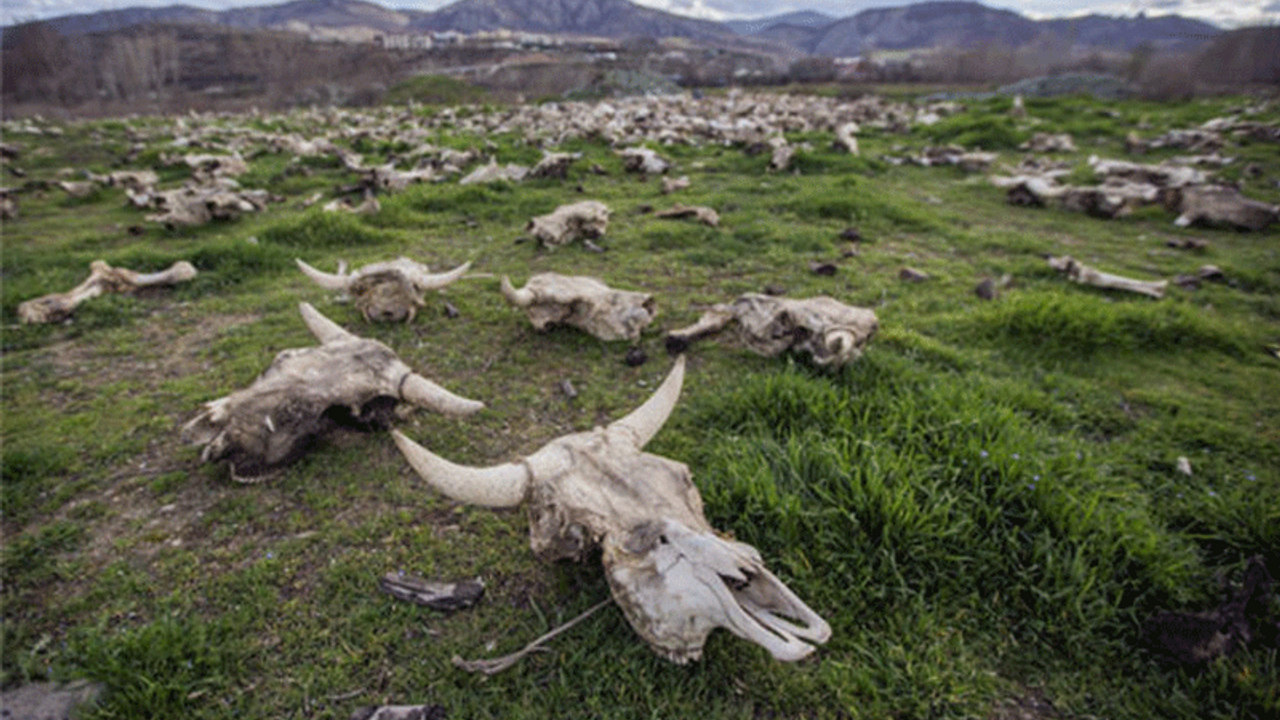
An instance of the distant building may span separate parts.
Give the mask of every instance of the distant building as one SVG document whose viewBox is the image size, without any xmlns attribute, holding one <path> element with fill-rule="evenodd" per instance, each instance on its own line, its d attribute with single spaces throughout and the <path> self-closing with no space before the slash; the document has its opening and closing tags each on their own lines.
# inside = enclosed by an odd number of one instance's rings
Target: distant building
<svg viewBox="0 0 1280 720">
<path fill-rule="evenodd" d="M 374 39 L 374 43 L 386 49 L 413 50 L 429 50 L 436 44 L 431 35 L 423 34 L 393 34 L 389 33 L 377 35 Z"/>
</svg>

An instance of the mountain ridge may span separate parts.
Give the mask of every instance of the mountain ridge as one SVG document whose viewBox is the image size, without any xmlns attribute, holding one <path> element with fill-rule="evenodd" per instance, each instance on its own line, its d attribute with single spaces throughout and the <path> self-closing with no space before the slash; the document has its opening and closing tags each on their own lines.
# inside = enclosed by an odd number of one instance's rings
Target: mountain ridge
<svg viewBox="0 0 1280 720">
<path fill-rule="evenodd" d="M 1175 15 L 1125 18 L 1096 15 L 1035 21 L 1016 12 L 969 1 L 936 0 L 894 7 L 866 9 L 840 19 L 810 11 L 793 12 L 752 21 L 717 22 L 686 17 L 621 0 L 460 0 L 431 12 L 390 9 L 368 0 L 292 0 L 280 4 L 213 11 L 180 4 L 159 8 L 131 8 L 65 16 L 41 21 L 63 36 L 115 30 L 143 23 L 198 23 L 245 28 L 286 28 L 290 27 L 365 28 L 384 33 L 472 32 L 501 29 L 540 33 L 593 35 L 620 39 L 630 37 L 685 37 L 697 40 L 752 38 L 780 44 L 817 56 L 856 56 L 872 50 L 892 50 L 994 43 L 1016 48 L 1045 37 L 1085 46 L 1131 51 L 1145 42 L 1159 47 L 1182 47 L 1207 41 L 1223 31 L 1208 23 Z"/>
</svg>

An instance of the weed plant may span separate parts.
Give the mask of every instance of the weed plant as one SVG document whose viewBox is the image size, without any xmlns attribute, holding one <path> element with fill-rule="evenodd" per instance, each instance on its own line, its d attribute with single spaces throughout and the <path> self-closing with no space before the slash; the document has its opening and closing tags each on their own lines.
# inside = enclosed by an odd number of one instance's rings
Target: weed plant
<svg viewBox="0 0 1280 720">
<path fill-rule="evenodd" d="M 1078 182 L 1090 152 L 1117 155 L 1129 130 L 1185 128 L 1252 103 L 1227 97 L 1182 106 L 1061 98 L 1027 101 L 1028 120 L 1008 117 L 1008 100 L 990 101 L 907 134 L 867 131 L 858 158 L 837 151 L 826 132 L 799 133 L 795 172 L 768 173 L 768 157 L 721 146 L 655 146 L 693 186 L 667 197 L 654 180 L 627 174 L 606 142 L 575 138 L 559 148 L 584 154 L 567 179 L 463 187 L 450 180 L 379 195 L 383 211 L 368 218 L 301 208 L 305 197 L 360 181 L 338 161 L 253 153 L 242 183 L 284 196 L 260 215 L 176 231 L 146 223 L 113 188 L 72 204 L 50 184 L 61 168 L 151 167 L 176 133 L 165 118 L 57 124 L 63 134 L 14 135 L 31 184 L 4 229 L 2 475 L 2 684 L 88 677 L 106 688 L 90 718 L 348 717 L 360 705 L 436 704 L 453 717 L 707 717 L 904 718 L 999 717 L 1044 698 L 1056 717 L 1268 718 L 1280 713 L 1277 650 L 1263 641 L 1199 666 L 1177 666 L 1144 640 L 1143 625 L 1156 612 L 1212 609 L 1254 555 L 1280 578 L 1280 265 L 1274 229 L 1258 233 L 1176 228 L 1162 210 L 1107 222 L 1064 210 L 1009 208 L 999 188 L 950 168 L 894 166 L 882 158 L 943 141 L 983 147 L 1013 165 L 1032 130 L 1074 134 Z M 838 372 L 819 370 L 798 357 L 758 358 L 722 337 L 694 344 L 682 403 L 648 450 L 689 464 L 713 526 L 759 549 L 767 565 L 833 626 L 833 637 L 808 660 L 789 666 L 725 632 L 713 633 L 701 662 L 678 667 L 651 654 L 611 606 L 504 673 L 487 679 L 458 671 L 449 658 L 506 654 L 609 595 L 598 563 L 541 565 L 529 551 L 524 513 L 456 506 L 415 479 L 385 433 L 338 433 L 264 484 L 238 485 L 177 438 L 200 404 L 248 385 L 281 350 L 313 344 L 296 311 L 305 300 L 343 326 L 386 343 L 417 371 L 489 408 L 466 420 L 414 412 L 396 425 L 446 458 L 479 466 L 510 461 L 561 434 L 605 423 L 639 405 L 668 371 L 662 333 L 692 323 L 708 305 L 769 288 L 796 298 L 822 294 L 876 310 L 882 328 L 863 358 Z M 538 333 L 498 294 L 498 278 L 555 270 L 655 294 L 662 314 L 638 343 L 649 362 L 626 365 L 627 343 L 603 343 L 567 328 Z M 296 271 L 296 257 L 329 271 L 401 255 L 444 269 L 471 260 L 474 275 L 430 296 L 412 324 L 376 325 Z M 18 326 L 18 303 L 80 282 L 96 258 L 146 271 L 189 259 L 201 274 L 174 290 L 91 299 L 63 326 Z M 1063 253 L 1116 274 L 1166 278 L 1214 263 L 1226 278 L 1152 300 L 1069 284 L 1043 261 Z M 527 219 L 578 199 L 599 199 L 613 210 L 601 251 L 538 248 L 522 234 Z M 445 580 L 482 576 L 488 592 L 476 607 L 446 615 L 379 594 L 378 576 L 402 571 Z M 444 126 L 422 141 L 439 147 L 482 148 L 501 162 L 534 163 L 542 148 L 515 136 L 472 137 Z M 436 78 L 389 91 L 422 104 L 369 112 L 457 118 L 486 109 L 445 107 L 463 91 Z M 313 136 L 319 114 L 220 119 L 211 139 L 235 137 L 237 124 Z M 719 228 L 652 216 L 675 201 L 717 209 Z M 1242 142 L 1231 150 L 1272 177 L 1280 168 L 1275 145 Z M 347 148 L 380 156 L 406 149 L 405 142 L 352 137 Z M 1277 190 L 1240 173 L 1245 193 L 1275 202 Z M 996 300 L 978 299 L 975 284 L 1009 275 Z M 1207 239 L 1200 252 L 1171 250 L 1169 240 Z M 929 274 L 920 284 L 898 278 L 905 265 Z M 811 273 L 810 261 L 834 262 L 836 275 Z M 134 132 L 156 138 L 130 157 Z M 1263 602 L 1274 623 L 1280 601 Z M 1249 117 L 1275 124 L 1271 109 Z"/>
</svg>

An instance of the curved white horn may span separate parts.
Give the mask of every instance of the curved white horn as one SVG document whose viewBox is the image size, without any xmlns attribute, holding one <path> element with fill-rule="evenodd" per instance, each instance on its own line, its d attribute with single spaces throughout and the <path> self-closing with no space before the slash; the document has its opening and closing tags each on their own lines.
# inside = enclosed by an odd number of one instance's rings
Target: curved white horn
<svg viewBox="0 0 1280 720">
<path fill-rule="evenodd" d="M 391 434 L 400 450 L 418 475 L 439 492 L 456 501 L 495 508 L 512 508 L 518 506 L 525 498 L 530 481 L 528 469 L 521 463 L 511 463 L 482 469 L 463 466 L 452 463 L 436 455 L 393 428 Z"/>
<path fill-rule="evenodd" d="M 359 339 L 356 335 L 352 334 L 320 313 L 309 303 L 303 302 L 298 305 L 304 321 L 312 333 L 322 344 L 332 342 Z"/>
<path fill-rule="evenodd" d="M 668 418 L 680 398 L 685 368 L 685 356 L 680 354 L 665 380 L 648 400 L 638 408 L 608 426 L 608 431 L 612 433 L 622 430 L 629 432 L 637 448 L 643 448 L 661 428 Z"/>
<path fill-rule="evenodd" d="M 505 298 L 512 304 L 522 307 L 528 307 L 533 301 L 533 292 L 526 287 L 517 291 L 512 285 L 508 276 L 503 275 L 500 282 L 500 289 Z"/>
<path fill-rule="evenodd" d="M 351 276 L 347 275 L 331 274 L 320 271 L 309 265 L 300 259 L 295 258 L 295 261 L 301 271 L 317 284 L 326 289 L 331 290 L 346 290 L 350 284 L 351 280 Z"/>
<path fill-rule="evenodd" d="M 411 372 L 402 380 L 400 392 L 402 397 L 416 405 L 427 407 L 447 415 L 466 415 L 474 413 L 486 407 L 483 402 L 468 399 L 452 393 L 441 386 L 420 375 Z"/>
<path fill-rule="evenodd" d="M 444 287 L 462 277 L 471 266 L 471 262 L 467 262 L 454 269 L 443 273 L 434 274 L 424 273 L 415 273 L 411 279 L 414 285 L 420 290 L 432 290 Z"/>
</svg>

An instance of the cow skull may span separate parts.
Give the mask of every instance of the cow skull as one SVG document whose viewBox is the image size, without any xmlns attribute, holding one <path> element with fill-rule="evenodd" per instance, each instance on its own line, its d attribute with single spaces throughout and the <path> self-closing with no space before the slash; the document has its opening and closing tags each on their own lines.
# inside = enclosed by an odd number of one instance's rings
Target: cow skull
<svg viewBox="0 0 1280 720">
<path fill-rule="evenodd" d="M 824 295 L 800 300 L 749 293 L 739 297 L 731 304 L 718 304 L 707 310 L 694 325 L 669 332 L 666 340 L 668 349 L 673 352 L 682 351 L 693 341 L 718 332 L 736 321 L 738 340 L 756 353 L 767 356 L 777 355 L 790 348 L 810 355 L 815 363 L 821 366 L 839 367 L 857 359 L 878 328 L 878 321 L 873 310 L 851 307 Z"/>
<path fill-rule="evenodd" d="M 201 412 L 182 429 L 183 440 L 203 446 L 201 457 L 204 462 L 229 461 L 233 478 L 244 483 L 265 480 L 271 471 L 301 455 L 313 440 L 337 426 L 378 427 L 385 425 L 397 402 L 403 400 L 450 415 L 466 415 L 484 408 L 483 403 L 459 397 L 412 371 L 390 348 L 380 342 L 358 337 L 326 318 L 305 302 L 299 308 L 306 324 L 321 346 L 283 350 L 251 386 L 205 404 Z"/>
<path fill-rule="evenodd" d="M 31 324 L 60 322 L 70 317 L 80 303 L 108 292 L 134 292 L 142 288 L 173 284 L 193 279 L 198 274 L 193 265 L 185 261 L 178 261 L 164 271 L 152 273 L 140 273 L 129 269 L 113 267 L 102 260 L 95 260 L 90 265 L 90 276 L 79 285 L 66 292 L 50 294 L 22 302 L 18 305 L 17 313 L 22 323 Z"/>
<path fill-rule="evenodd" d="M 337 274 L 323 273 L 297 258 L 296 263 L 303 272 L 317 284 L 326 289 L 339 291 L 353 298 L 357 307 L 368 321 L 410 321 L 415 317 L 418 307 L 425 305 L 423 294 L 429 290 L 440 289 L 459 279 L 470 267 L 470 263 L 465 263 L 445 273 L 432 274 L 427 266 L 405 257 L 400 257 L 392 261 L 370 264 L 348 274 L 341 262 Z"/>
<path fill-rule="evenodd" d="M 552 213 L 532 218 L 527 224 L 525 230 L 544 246 L 553 247 L 569 244 L 578 239 L 590 240 L 603 237 L 607 229 L 611 210 L 601 202 L 588 200 L 557 207 Z"/>
<path fill-rule="evenodd" d="M 416 472 L 437 490 L 456 501 L 497 508 L 529 505 L 531 549 L 543 560 L 580 559 L 599 546 L 611 593 L 636 632 L 657 653 L 680 665 L 699 658 L 708 634 L 718 626 L 765 648 L 779 661 L 801 660 L 830 637 L 830 626 L 766 569 L 756 548 L 720 536 L 705 519 L 700 496 L 685 465 L 641 450 L 661 428 L 679 400 L 685 364 L 681 356 L 662 385 L 641 408 L 603 428 L 563 436 L 516 462 L 484 469 L 459 466 L 439 457 L 393 429 L 393 438 Z"/>
<path fill-rule="evenodd" d="M 531 276 L 523 288 L 515 289 L 506 275 L 501 280 L 501 292 L 511 304 L 525 309 L 535 328 L 540 331 L 553 324 L 566 324 L 581 329 L 602 340 L 638 339 L 644 327 L 651 323 L 657 313 L 652 295 L 642 292 L 614 290 L 595 278 L 546 272 Z"/>
</svg>

